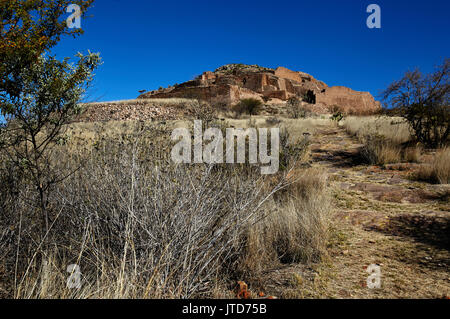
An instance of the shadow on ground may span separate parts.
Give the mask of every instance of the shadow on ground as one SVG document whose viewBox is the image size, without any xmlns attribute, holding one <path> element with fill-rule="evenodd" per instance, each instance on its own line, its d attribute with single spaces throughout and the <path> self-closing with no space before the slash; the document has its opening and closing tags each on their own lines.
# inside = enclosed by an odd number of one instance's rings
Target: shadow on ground
<svg viewBox="0 0 450 319">
<path fill-rule="evenodd" d="M 406 214 L 393 217 L 391 217 L 388 223 L 384 226 L 374 225 L 368 227 L 368 230 L 375 230 L 393 236 L 408 237 L 418 242 L 436 247 L 436 248 L 450 250 L 450 217 L 443 217 L 420 215 L 409 215 Z"/>
<path fill-rule="evenodd" d="M 340 168 L 349 168 L 360 165 L 365 163 L 364 159 L 361 155 L 361 153 L 359 149 L 354 150 L 350 151 L 340 150 L 327 150 L 317 149 L 313 151 L 313 159 L 318 162 L 321 161 L 327 161 L 331 162 L 333 167 Z"/>
</svg>

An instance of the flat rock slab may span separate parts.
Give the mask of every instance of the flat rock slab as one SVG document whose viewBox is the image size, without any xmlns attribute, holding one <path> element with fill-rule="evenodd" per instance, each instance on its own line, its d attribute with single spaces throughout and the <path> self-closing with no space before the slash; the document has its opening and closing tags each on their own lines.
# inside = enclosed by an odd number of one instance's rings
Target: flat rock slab
<svg viewBox="0 0 450 319">
<path fill-rule="evenodd" d="M 374 199 L 385 202 L 391 202 L 400 203 L 404 202 L 415 203 L 424 203 L 431 200 L 438 200 L 442 199 L 442 195 L 432 191 L 421 189 L 408 189 L 404 187 L 378 184 L 366 183 L 357 183 L 353 186 L 349 187 L 350 190 L 361 191 L 361 192 L 370 193 Z"/>
</svg>

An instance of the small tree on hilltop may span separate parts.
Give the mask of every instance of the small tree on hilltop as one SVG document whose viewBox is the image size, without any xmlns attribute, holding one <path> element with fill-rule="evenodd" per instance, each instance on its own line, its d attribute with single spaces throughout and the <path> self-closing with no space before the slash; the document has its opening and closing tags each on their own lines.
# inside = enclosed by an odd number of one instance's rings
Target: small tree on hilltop
<svg viewBox="0 0 450 319">
<path fill-rule="evenodd" d="M 382 93 L 383 99 L 386 105 L 398 109 L 400 115 L 405 118 L 410 125 L 414 134 L 419 141 L 431 147 L 439 147 L 447 144 L 450 132 L 450 84 L 449 79 L 450 63 L 450 59 L 447 58 L 441 65 L 437 67 L 435 72 L 424 76 L 419 70 L 410 71 L 406 72 L 403 78 L 394 82 Z"/>
<path fill-rule="evenodd" d="M 245 98 L 247 99 L 242 99 L 239 104 L 239 105 L 241 112 L 243 112 L 247 113 L 251 116 L 252 115 L 257 115 L 260 110 L 260 109 L 263 104 L 259 99 L 251 98 Z"/>
</svg>

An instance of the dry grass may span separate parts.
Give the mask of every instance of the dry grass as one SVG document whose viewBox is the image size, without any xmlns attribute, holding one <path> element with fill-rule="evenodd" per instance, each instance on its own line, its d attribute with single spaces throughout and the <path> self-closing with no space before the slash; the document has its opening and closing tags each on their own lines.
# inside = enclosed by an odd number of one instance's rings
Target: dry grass
<svg viewBox="0 0 450 319">
<path fill-rule="evenodd" d="M 411 141 L 413 138 L 411 134 L 409 126 L 405 121 L 405 120 L 399 117 L 373 116 L 358 117 L 350 116 L 343 121 L 343 125 L 349 134 L 354 135 L 358 137 L 362 137 L 370 135 L 377 135 L 382 136 L 396 144 L 400 144 Z"/>
<path fill-rule="evenodd" d="M 383 165 L 391 163 L 397 163 L 401 161 L 402 157 L 402 152 L 401 147 L 391 141 L 381 137 L 377 136 L 365 136 L 360 138 L 364 145 L 361 151 L 361 154 L 366 161 L 370 164 Z"/>
<path fill-rule="evenodd" d="M 403 160 L 410 163 L 416 163 L 420 162 L 421 157 L 423 150 L 421 146 L 419 145 L 418 145 L 414 147 L 408 147 L 404 149 L 403 156 Z"/>
<path fill-rule="evenodd" d="M 328 235 L 330 201 L 326 188 L 327 176 L 316 169 L 298 170 L 295 179 L 291 179 L 288 186 L 275 195 L 269 206 L 272 213 L 266 218 L 249 229 L 244 264 L 248 269 L 264 270 L 268 262 L 295 263 L 301 262 L 306 263 L 320 261 L 322 257 L 326 255 L 326 246 Z"/>
<path fill-rule="evenodd" d="M 413 141 L 413 137 L 410 132 L 409 126 L 402 118 L 396 117 L 374 116 L 366 117 L 349 117 L 344 120 L 343 125 L 349 134 L 356 136 L 361 143 L 364 144 L 361 154 L 366 161 L 370 164 L 383 165 L 392 163 L 407 162 L 419 162 L 423 151 L 420 145 L 404 147 Z"/>
<path fill-rule="evenodd" d="M 421 165 L 420 169 L 414 174 L 413 178 L 421 181 L 425 181 L 433 183 L 448 184 L 450 183 L 450 147 L 445 148 L 437 151 L 433 161 L 431 164 L 427 164 Z"/>
<path fill-rule="evenodd" d="M 325 252 L 324 247 L 327 240 L 327 204 L 325 176 L 312 171 L 301 171 L 287 184 L 282 174 L 274 177 L 277 181 L 269 183 L 260 175 L 259 168 L 245 165 L 187 166 L 175 166 L 167 162 L 169 148 L 154 136 L 154 128 L 147 126 L 119 139 L 103 137 L 94 144 L 78 150 L 69 145 L 61 146 L 54 169 L 63 172 L 78 169 L 51 192 L 48 205 L 52 223 L 49 232 L 42 239 L 39 212 L 32 204 L 36 199 L 36 191 L 24 180 L 20 180 L 3 160 L 0 171 L 0 195 L 3 200 L 0 204 L 0 273 L 3 279 L 0 285 L 0 296 L 14 298 L 229 298 L 228 289 L 236 276 L 244 280 L 253 276 L 266 266 L 284 262 L 308 262 L 320 259 Z M 69 276 L 67 265 L 79 264 L 82 274 L 82 289 L 68 289 L 66 283 Z M 289 185 L 281 191 L 281 185 Z"/>
</svg>

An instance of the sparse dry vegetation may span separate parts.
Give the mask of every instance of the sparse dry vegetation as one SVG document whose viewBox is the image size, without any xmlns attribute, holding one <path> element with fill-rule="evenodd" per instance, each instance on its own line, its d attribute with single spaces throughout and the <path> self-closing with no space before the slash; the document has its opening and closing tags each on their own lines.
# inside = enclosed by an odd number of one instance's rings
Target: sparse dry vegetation
<svg viewBox="0 0 450 319">
<path fill-rule="evenodd" d="M 247 165 L 207 165 L 176 166 L 167 161 L 170 151 L 165 138 L 159 139 L 155 135 L 167 134 L 164 127 L 157 124 L 156 128 L 137 131 L 116 141 L 103 137 L 94 145 L 75 151 L 66 145 L 57 146 L 58 161 L 52 164 L 55 171 L 77 168 L 72 175 L 55 186 L 48 196 L 49 228 L 42 237 L 37 206 L 32 205 L 38 195 L 25 179 L 18 180 L 14 170 L 3 160 L 1 170 L 1 193 L 2 199 L 0 221 L 2 280 L 0 294 L 5 297 L 24 298 L 154 298 L 227 297 L 234 278 L 250 280 L 266 266 L 282 263 L 317 261 L 326 254 L 328 201 L 325 186 L 325 175 L 301 170 L 294 180 L 284 178 L 286 172 L 269 180 L 261 177 L 258 168 Z M 66 270 L 70 264 L 79 264 L 82 274 L 82 289 L 68 289 L 66 283 L 70 274 Z"/>
<path fill-rule="evenodd" d="M 257 115 L 260 111 L 261 107 L 263 106 L 263 102 L 261 100 L 253 98 L 245 98 L 247 99 L 242 99 L 239 103 L 234 106 L 233 109 L 235 113 L 235 116 L 238 117 L 242 115 L 242 114 Z"/>
<path fill-rule="evenodd" d="M 450 184 L 450 147 L 445 148 L 437 151 L 433 161 L 431 164 L 426 164 L 421 166 L 419 170 L 413 174 L 414 178 L 420 181 L 425 181 L 433 183 Z"/>
<path fill-rule="evenodd" d="M 364 145 L 361 150 L 361 154 L 366 161 L 370 164 L 382 165 L 386 164 L 395 163 L 401 162 L 402 159 L 401 154 L 401 149 L 398 145 L 387 139 L 381 136 L 364 136 L 359 139 Z"/>
<path fill-rule="evenodd" d="M 398 163 L 404 161 L 417 161 L 420 156 L 420 147 L 403 147 L 402 144 L 411 141 L 412 137 L 409 131 L 407 123 L 400 118 L 376 117 L 349 117 L 344 120 L 344 126 L 348 133 L 356 136 L 363 145 L 361 152 L 362 157 L 370 164 L 383 165 L 393 163 Z"/>
<path fill-rule="evenodd" d="M 364 116 L 360 117 L 350 116 L 345 118 L 343 125 L 346 130 L 350 135 L 354 135 L 360 138 L 369 135 L 377 135 L 382 136 L 397 144 L 405 143 L 413 140 L 413 138 L 408 123 L 403 119 L 399 117 L 373 116 Z"/>
<path fill-rule="evenodd" d="M 295 97 L 291 97 L 286 103 L 287 113 L 289 117 L 294 119 L 303 118 L 307 117 L 311 112 L 307 111 L 307 109 L 302 106 L 302 102 L 299 98 Z"/>
<path fill-rule="evenodd" d="M 425 163 L 421 163 L 422 154 L 424 150 L 421 143 L 414 143 L 414 137 L 409 133 L 408 129 L 409 125 L 403 119 L 394 117 L 350 117 L 345 119 L 344 126 L 348 133 L 356 136 L 363 145 L 361 149 L 361 154 L 366 161 L 370 164 L 383 165 L 393 163 L 408 162 L 421 164 L 418 170 L 412 174 L 412 178 L 422 181 L 445 184 L 449 183 L 450 167 L 448 163 L 450 159 L 449 154 L 450 152 L 448 146 L 440 149 L 433 153 L 433 159 L 429 162 Z"/>
</svg>

